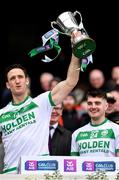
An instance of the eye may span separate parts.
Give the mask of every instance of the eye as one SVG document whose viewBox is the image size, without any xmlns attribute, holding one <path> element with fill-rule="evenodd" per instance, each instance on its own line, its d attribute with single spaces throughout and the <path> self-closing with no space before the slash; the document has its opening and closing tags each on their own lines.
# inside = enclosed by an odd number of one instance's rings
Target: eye
<svg viewBox="0 0 119 180">
<path fill-rule="evenodd" d="M 21 79 L 25 76 L 22 75 L 18 75 L 18 78 Z"/>
<path fill-rule="evenodd" d="M 9 79 L 10 81 L 15 80 L 15 76 L 13 76 Z"/>
<path fill-rule="evenodd" d="M 92 105 L 92 102 L 87 102 L 88 105 Z"/>
<path fill-rule="evenodd" d="M 96 105 L 101 105 L 101 102 L 95 102 Z"/>
<path fill-rule="evenodd" d="M 53 108 L 57 111 L 61 110 L 62 108 L 57 107 Z"/>
</svg>

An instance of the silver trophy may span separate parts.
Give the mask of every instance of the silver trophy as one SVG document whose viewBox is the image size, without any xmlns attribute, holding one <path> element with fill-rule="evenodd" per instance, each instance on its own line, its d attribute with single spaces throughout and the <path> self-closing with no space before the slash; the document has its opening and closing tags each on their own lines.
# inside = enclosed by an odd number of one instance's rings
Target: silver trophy
<svg viewBox="0 0 119 180">
<path fill-rule="evenodd" d="M 60 27 L 63 32 L 58 31 L 63 34 L 65 34 L 71 36 L 72 32 L 80 31 L 82 33 L 79 36 L 74 39 L 73 45 L 73 49 L 72 49 L 75 56 L 81 59 L 82 59 L 89 56 L 90 55 L 95 51 L 96 45 L 96 44 L 94 40 L 90 38 L 85 29 L 82 22 L 82 16 L 80 12 L 76 11 L 74 13 L 67 11 L 69 12 L 65 12 L 59 15 L 56 21 L 51 22 L 51 27 L 57 30 L 54 26 L 54 24 L 56 24 Z M 80 15 L 80 21 L 79 26 L 75 17 L 76 14 Z"/>
</svg>

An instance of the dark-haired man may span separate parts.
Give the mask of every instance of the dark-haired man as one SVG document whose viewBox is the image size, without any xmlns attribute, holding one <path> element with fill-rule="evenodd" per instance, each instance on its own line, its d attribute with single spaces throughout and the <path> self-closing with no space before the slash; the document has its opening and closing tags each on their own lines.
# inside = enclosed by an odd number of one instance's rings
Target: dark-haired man
<svg viewBox="0 0 119 180">
<path fill-rule="evenodd" d="M 65 97 L 70 93 L 77 83 L 79 78 L 79 71 L 75 70 L 78 69 L 80 65 L 79 59 L 72 54 L 72 56 L 68 71 L 66 80 L 63 81 L 56 85 L 52 90 L 47 92 L 40 95 L 35 98 L 30 97 L 28 94 L 28 90 L 29 80 L 26 71 L 22 66 L 18 64 L 10 66 L 7 70 L 6 75 L 6 84 L 7 88 L 11 90 L 13 100 L 4 108 L 0 110 L 0 131 L 2 131 L 2 140 L 4 145 L 5 153 L 4 164 L 5 162 L 4 169 L 4 173 L 16 173 L 17 171 L 18 163 L 20 156 L 25 155 L 29 156 L 36 155 L 48 155 L 49 153 L 48 148 L 49 126 L 51 114 L 53 107 L 54 106 L 62 102 Z M 80 32 L 72 33 L 71 40 L 75 38 L 80 35 Z"/>
<path fill-rule="evenodd" d="M 106 112 L 106 114 L 107 118 L 108 118 L 112 121 L 117 124 L 119 124 L 119 86 L 118 86 L 113 90 L 109 92 L 111 93 L 107 93 L 110 95 L 110 98 L 108 98 L 108 108 Z"/>
<path fill-rule="evenodd" d="M 89 115 L 91 118 L 91 122 L 75 131 L 72 136 L 72 140 L 71 155 L 86 156 L 103 156 L 107 157 L 112 156 L 119 156 L 119 125 L 116 124 L 109 120 L 105 117 L 105 112 L 108 106 L 106 94 L 103 92 L 99 90 L 93 90 L 95 91 L 90 91 L 87 96 L 87 108 Z"/>
</svg>

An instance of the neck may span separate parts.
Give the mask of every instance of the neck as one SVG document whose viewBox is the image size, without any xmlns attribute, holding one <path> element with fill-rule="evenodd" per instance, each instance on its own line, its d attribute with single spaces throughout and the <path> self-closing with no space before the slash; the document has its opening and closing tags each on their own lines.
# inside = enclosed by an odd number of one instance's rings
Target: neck
<svg viewBox="0 0 119 180">
<path fill-rule="evenodd" d="M 91 118 L 91 121 L 92 125 L 97 125 L 102 124 L 105 120 L 105 116 L 103 116 L 99 118 L 98 117 L 96 118 Z"/>
<path fill-rule="evenodd" d="M 50 122 L 50 125 L 58 125 L 58 122 Z"/>
<path fill-rule="evenodd" d="M 13 104 L 18 104 L 24 101 L 28 95 L 27 92 L 26 94 L 19 96 L 13 96 Z"/>
</svg>

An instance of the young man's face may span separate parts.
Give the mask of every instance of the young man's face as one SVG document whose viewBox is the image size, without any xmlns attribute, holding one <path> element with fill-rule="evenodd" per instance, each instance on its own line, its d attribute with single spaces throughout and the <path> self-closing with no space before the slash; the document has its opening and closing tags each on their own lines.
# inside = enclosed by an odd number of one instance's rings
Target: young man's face
<svg viewBox="0 0 119 180">
<path fill-rule="evenodd" d="M 28 78 L 26 78 L 24 73 L 22 69 L 18 68 L 13 68 L 15 69 L 10 70 L 7 75 L 8 82 L 6 82 L 6 85 L 8 89 L 10 89 L 13 95 L 23 95 L 25 92 L 26 94 L 28 82 Z"/>
<path fill-rule="evenodd" d="M 108 105 L 105 99 L 97 97 L 93 97 L 89 96 L 87 100 L 87 108 L 89 115 L 92 119 L 98 119 L 104 116 L 105 116 L 105 112 L 108 106 Z"/>
</svg>

